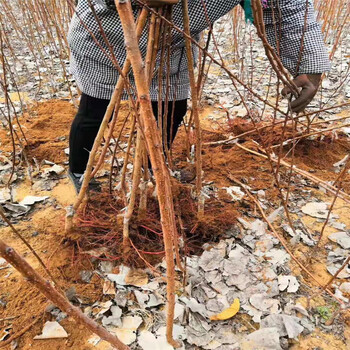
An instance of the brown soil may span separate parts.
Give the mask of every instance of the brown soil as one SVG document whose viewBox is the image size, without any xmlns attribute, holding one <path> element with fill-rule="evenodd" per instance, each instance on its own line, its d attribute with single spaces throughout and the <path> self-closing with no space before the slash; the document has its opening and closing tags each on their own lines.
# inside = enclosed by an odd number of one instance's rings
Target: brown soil
<svg viewBox="0 0 350 350">
<path fill-rule="evenodd" d="M 7 305 L 4 307 L 0 306 L 1 319 L 15 316 L 15 320 L 0 321 L 1 330 L 8 325 L 12 325 L 11 334 L 15 334 L 38 318 L 37 323 L 19 339 L 19 349 L 35 349 L 39 350 L 49 347 L 56 349 L 65 349 L 69 347 L 76 349 L 90 349 L 86 344 L 86 340 L 91 334 L 83 328 L 78 326 L 69 318 L 63 321 L 62 325 L 70 335 L 68 339 L 40 341 L 32 340 L 35 335 L 40 334 L 44 323 L 52 317 L 44 312 L 45 308 L 49 305 L 48 301 L 26 280 L 12 267 L 0 270 L 0 299 Z M 63 244 L 62 229 L 64 211 L 50 208 L 37 211 L 29 220 L 15 226 L 30 243 L 36 251 L 46 262 L 62 290 L 74 287 L 78 295 L 84 302 L 91 303 L 102 298 L 102 283 L 98 277 L 94 276 L 90 284 L 84 283 L 80 277 L 79 271 L 91 269 L 90 265 L 77 264 L 72 259 L 73 251 L 71 246 Z M 46 275 L 37 261 L 28 250 L 14 235 L 9 228 L 0 228 L 0 236 L 11 246 L 24 256 L 29 263 L 41 274 Z M 39 232 L 38 236 L 33 236 L 33 232 Z M 9 345 L 4 349 L 10 349 Z"/>
<path fill-rule="evenodd" d="M 79 271 L 92 268 L 77 252 L 84 251 L 98 247 L 98 238 L 104 244 L 107 236 L 113 243 L 105 258 L 120 259 L 120 255 L 115 242 L 120 242 L 121 228 L 116 215 L 122 204 L 105 195 L 90 203 L 80 217 L 80 227 L 72 245 L 63 234 L 64 210 L 51 207 L 43 207 L 16 226 L 48 264 L 51 270 L 63 289 L 75 286 L 78 296 L 88 302 L 102 300 L 102 282 L 95 276 L 90 284 L 86 284 L 81 281 Z M 8 325 L 13 327 L 11 334 L 15 334 L 38 317 L 39 321 L 19 339 L 19 349 L 28 349 L 41 350 L 45 348 L 83 350 L 93 348 L 86 342 L 91 334 L 75 324 L 70 318 L 61 323 L 70 335 L 68 340 L 33 341 L 33 337 L 41 332 L 42 326 L 49 317 L 43 311 L 47 305 L 47 300 L 43 297 L 11 267 L 0 270 L 0 299 L 8 304 L 5 308 L 0 305 L 0 319 L 8 317 L 17 317 L 13 320 L 0 322 L 0 331 Z M 203 147 L 203 169 L 205 173 L 205 184 L 213 181 L 215 186 L 220 188 L 235 185 L 231 179 L 236 178 L 240 181 L 248 183 L 253 190 L 265 190 L 267 199 L 279 205 L 278 192 L 275 186 L 269 163 L 261 157 L 250 154 L 235 145 L 216 145 Z M 74 107 L 66 101 L 52 101 L 44 103 L 40 103 L 20 120 L 28 139 L 28 150 L 30 157 L 34 157 L 40 161 L 46 159 L 58 163 L 68 160 L 63 150 L 68 146 L 69 127 L 75 113 Z M 198 253 L 204 241 L 215 241 L 234 223 L 237 217 L 246 212 L 247 206 L 252 207 L 248 199 L 237 203 L 229 202 L 224 190 L 220 191 L 217 200 L 211 200 L 206 203 L 206 212 L 204 220 L 198 221 L 196 217 L 196 203 L 190 198 L 188 186 L 175 183 L 173 188 L 178 201 L 177 210 L 181 209 L 181 216 L 183 223 L 187 253 Z M 341 159 L 349 152 L 350 142 L 341 138 L 333 141 L 330 139 L 298 142 L 295 152 L 295 163 L 298 167 L 312 172 L 317 176 L 325 180 L 334 180 L 338 175 L 334 173 L 333 164 Z M 141 222 L 133 221 L 131 236 L 135 245 L 140 251 L 159 252 L 163 250 L 161 237 L 153 232 L 161 233 L 156 202 L 149 201 L 150 214 L 147 220 Z M 16 199 L 21 201 L 27 194 L 48 195 L 56 199 L 58 204 L 64 207 L 73 202 L 74 194 L 71 184 L 64 178 L 51 192 L 34 192 L 27 181 L 17 189 Z M 305 338 L 292 349 L 311 349 L 318 346 L 325 349 L 346 349 L 337 339 L 320 333 Z M 28 251 L 13 235 L 8 228 L 0 228 L 0 236 L 24 255 L 33 266 L 43 273 L 37 262 Z M 174 161 L 178 169 L 188 166 L 186 162 L 185 135 L 182 129 L 174 145 Z M 220 131 L 211 129 L 208 121 L 204 121 L 203 142 L 213 142 L 223 140 L 229 136 L 224 124 L 219 127 Z M 322 260 L 313 262 L 311 268 L 321 281 L 326 281 L 329 277 Z M 235 135 L 250 130 L 253 126 L 239 120 L 231 127 Z M 1 151 L 10 151 L 12 146 L 6 131 L 0 130 Z M 258 134 L 242 139 L 244 146 L 259 152 L 258 146 L 252 141 L 260 141 Z M 267 139 L 270 144 L 279 142 L 280 136 L 277 131 Z M 162 255 L 143 254 L 152 263 L 157 262 Z M 344 183 L 344 190 L 350 192 L 350 179 L 348 175 Z M 134 265 L 141 266 L 137 256 L 133 256 Z M 96 214 L 99 208 L 104 211 L 104 216 Z M 124 119 L 120 119 L 117 127 L 119 131 Z M 92 206 L 92 202 L 96 217 L 92 217 Z M 336 210 L 344 210 L 340 203 Z M 286 146 L 283 151 L 287 153 L 290 148 Z M 90 230 L 92 222 L 96 229 Z M 290 154 L 285 160 L 291 161 Z M 304 252 L 300 250 L 299 255 L 303 256 Z M 127 115 L 125 106 L 123 116 Z M 38 237 L 32 234 L 37 231 Z M 110 209 L 106 211 L 106 204 Z"/>
<path fill-rule="evenodd" d="M 315 141 L 305 140 L 298 145 L 295 152 L 295 164 L 300 168 L 304 170 L 310 171 L 315 175 L 325 181 L 335 181 L 339 175 L 334 172 L 333 164 L 343 159 L 350 151 L 350 141 L 344 137 L 341 137 L 337 140 L 333 141 L 329 139 Z M 349 173 L 342 179 L 342 188 L 346 193 L 350 193 L 350 175 Z"/>
<path fill-rule="evenodd" d="M 310 335 L 305 337 L 301 337 L 300 341 L 296 344 L 290 347 L 291 350 L 309 350 L 316 349 L 329 350 L 334 349 L 345 350 L 349 349 L 347 345 L 343 341 L 339 339 L 335 336 L 331 334 L 327 334 L 322 332 L 318 329 Z"/>
<path fill-rule="evenodd" d="M 12 325 L 10 334 L 14 335 L 34 321 L 38 320 L 25 334 L 18 339 L 18 349 L 24 350 L 28 349 L 41 350 L 51 347 L 53 349 L 65 349 L 69 348 L 85 350 L 95 348 L 88 344 L 87 339 L 92 335 L 83 327 L 79 326 L 70 318 L 63 320 L 61 324 L 69 334 L 69 339 L 47 340 L 32 340 L 35 335 L 40 334 L 44 323 L 52 317 L 43 311 L 49 304 L 46 298 L 39 294 L 14 268 L 10 267 L 0 271 L 0 300 L 6 304 L 5 308 L 0 305 L 0 319 L 16 317 L 12 320 L 0 321 L 0 330 Z M 74 287 L 79 297 L 86 302 L 91 303 L 102 299 L 102 281 L 95 275 L 89 285 L 81 280 L 80 271 L 92 269 L 90 264 L 84 266 L 81 261 L 77 262 L 72 259 L 74 251 L 71 245 L 64 244 L 63 230 L 65 210 L 58 210 L 50 207 L 38 210 L 26 220 L 16 225 L 16 227 L 45 261 L 63 290 Z M 63 150 L 68 146 L 68 136 L 71 122 L 76 112 L 75 108 L 68 101 L 54 100 L 36 105 L 20 119 L 21 124 L 28 141 L 26 148 L 30 160 L 35 157 L 39 162 L 45 159 L 58 163 L 68 160 Z M 16 191 L 16 200 L 20 201 L 27 195 L 48 195 L 56 200 L 59 205 L 64 206 L 71 204 L 74 197 L 74 191 L 68 180 L 64 179 L 51 192 L 34 192 L 27 179 Z M 46 275 L 37 261 L 28 250 L 14 235 L 9 229 L 1 227 L 0 232 L 0 237 L 26 257 L 27 261 L 43 275 Z M 0 130 L 1 151 L 11 151 L 11 144 L 9 136 L 4 130 Z M 10 344 L 3 349 L 11 349 Z M 32 234 L 38 231 L 38 236 Z"/>
<path fill-rule="evenodd" d="M 336 138 L 334 135 L 324 135 L 322 137 L 316 137 L 312 140 L 308 139 L 302 139 L 297 142 L 294 152 L 292 152 L 293 144 L 285 145 L 282 149 L 282 156 L 285 161 L 292 163 L 303 170 L 310 171 L 315 176 L 326 181 L 333 181 L 337 179 L 338 175 L 335 171 L 333 164 L 343 159 L 350 151 L 350 140 L 340 132 Z M 259 133 L 251 131 L 256 129 L 251 122 L 241 118 L 237 118 L 228 122 L 227 125 L 222 127 L 226 132 L 227 138 L 230 134 L 237 136 L 249 132 L 253 132 L 240 138 L 240 142 L 243 142 L 246 147 L 254 150 L 259 151 L 256 145 L 251 143 L 252 140 L 258 142 L 263 148 L 279 145 L 282 141 L 293 137 L 293 130 L 289 127 L 284 130 L 282 124 L 276 125 L 273 129 L 269 128 L 262 129 Z M 259 157 L 253 156 L 249 162 L 245 164 L 246 156 L 241 154 L 238 159 L 232 155 L 227 157 L 227 152 L 226 152 L 224 163 L 225 167 L 232 161 L 239 162 L 243 173 L 250 172 L 252 166 L 251 161 L 258 161 L 259 166 L 271 168 L 268 162 Z M 221 151 L 226 148 L 232 152 L 232 147 L 226 146 L 211 146 L 208 151 L 210 153 L 215 153 L 212 158 L 216 158 L 216 151 L 219 150 L 218 157 L 222 158 L 223 155 Z M 350 174 L 347 174 L 342 181 L 342 188 L 348 193 L 350 193 Z M 256 123 L 257 129 L 267 125 L 266 123 Z M 280 148 L 274 146 L 274 153 L 279 154 Z M 226 158 L 229 158 L 230 162 L 225 163 Z M 251 173 L 256 175 L 256 170 Z M 214 139 L 206 142 L 214 142 Z M 240 153 L 246 153 L 244 150 Z M 244 168 L 248 168 L 246 172 Z"/>
<path fill-rule="evenodd" d="M 67 147 L 67 141 L 69 133 L 70 125 L 76 112 L 76 110 L 72 104 L 66 101 L 60 100 L 54 100 L 46 102 L 38 103 L 20 118 L 20 122 L 28 143 L 26 147 L 29 159 L 36 158 L 39 162 L 43 160 L 48 160 L 56 163 L 60 163 L 68 159 L 63 150 Z M 4 140 L 2 146 L 2 151 L 10 151 L 12 146 L 9 137 L 6 137 L 5 130 L 0 130 L 0 140 Z M 23 137 L 21 141 L 25 144 Z"/>
</svg>

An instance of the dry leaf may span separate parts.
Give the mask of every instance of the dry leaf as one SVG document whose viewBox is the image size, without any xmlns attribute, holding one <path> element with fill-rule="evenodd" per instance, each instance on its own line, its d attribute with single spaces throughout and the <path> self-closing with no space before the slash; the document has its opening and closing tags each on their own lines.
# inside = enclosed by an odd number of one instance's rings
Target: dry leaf
<svg viewBox="0 0 350 350">
<path fill-rule="evenodd" d="M 126 284 L 140 287 L 146 285 L 148 282 L 148 274 L 141 270 L 130 270 L 128 274 L 126 275 L 125 280 Z"/>
<path fill-rule="evenodd" d="M 240 308 L 240 303 L 239 299 L 236 298 L 230 307 L 219 314 L 212 316 L 209 318 L 213 321 L 222 320 L 226 320 L 231 318 L 237 314 Z"/>
<path fill-rule="evenodd" d="M 103 285 L 103 294 L 106 295 L 115 295 L 116 293 L 115 286 L 114 288 L 114 283 L 108 280 L 106 280 Z"/>
<path fill-rule="evenodd" d="M 44 339 L 46 339 L 67 338 L 68 336 L 67 332 L 64 329 L 58 322 L 54 321 L 53 322 L 47 321 L 44 326 L 41 335 L 38 335 L 34 337 L 35 340 Z"/>
</svg>

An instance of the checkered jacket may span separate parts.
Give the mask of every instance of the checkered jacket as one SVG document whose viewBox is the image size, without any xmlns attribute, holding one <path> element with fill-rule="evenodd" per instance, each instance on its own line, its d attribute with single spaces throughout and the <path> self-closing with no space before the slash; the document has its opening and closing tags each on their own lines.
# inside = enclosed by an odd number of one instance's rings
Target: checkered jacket
<svg viewBox="0 0 350 350">
<path fill-rule="evenodd" d="M 272 46 L 276 47 L 276 32 L 280 44 L 279 51 L 284 66 L 294 75 L 305 73 L 321 73 L 329 70 L 330 66 L 319 24 L 315 21 L 314 11 L 312 1 L 308 7 L 307 26 L 304 36 L 303 55 L 297 72 L 301 39 L 304 28 L 304 19 L 306 11 L 306 0 L 264 0 L 264 15 L 267 37 Z M 71 51 L 71 58 L 70 69 L 79 87 L 85 94 L 102 99 L 110 99 L 118 78 L 118 72 L 109 58 L 96 44 L 91 35 L 91 31 L 100 43 L 108 52 L 108 48 L 102 37 L 88 0 L 79 0 L 70 27 L 68 38 Z M 170 68 L 170 81 L 168 91 L 170 100 L 188 99 L 189 87 L 189 82 L 184 40 L 181 34 L 173 29 Z M 114 0 L 91 0 L 108 40 L 114 49 L 114 53 L 120 65 L 123 66 L 126 56 L 122 26 L 114 4 Z M 198 39 L 200 33 L 209 26 L 202 4 L 202 0 L 189 0 L 190 25 L 193 38 Z M 204 0 L 209 18 L 212 23 L 227 13 L 240 3 L 240 0 Z M 183 28 L 181 1 L 173 8 L 173 21 L 178 27 Z M 150 92 L 152 100 L 158 100 L 159 95 L 158 79 L 156 75 L 152 82 Z M 145 30 L 139 44 L 141 52 L 145 57 L 147 45 L 147 31 Z M 162 100 L 165 96 L 167 72 L 163 71 Z M 133 6 L 135 18 L 138 11 L 137 6 Z M 194 49 L 195 59 L 198 51 Z M 133 77 L 129 76 L 132 84 L 133 84 Z M 159 54 L 157 66 L 159 66 Z"/>
</svg>

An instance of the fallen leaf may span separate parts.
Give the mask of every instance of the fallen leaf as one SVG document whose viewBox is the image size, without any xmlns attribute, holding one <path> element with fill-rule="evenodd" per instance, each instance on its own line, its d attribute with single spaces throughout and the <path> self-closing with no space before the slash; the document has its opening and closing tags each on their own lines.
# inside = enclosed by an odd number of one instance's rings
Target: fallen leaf
<svg viewBox="0 0 350 350">
<path fill-rule="evenodd" d="M 199 303 L 198 302 L 196 299 L 192 298 L 188 299 L 187 297 L 181 297 L 180 300 L 181 301 L 194 313 L 198 313 L 199 314 L 205 318 L 207 317 L 207 312 L 205 306 Z"/>
<path fill-rule="evenodd" d="M 92 312 L 94 316 L 96 318 L 101 316 L 109 310 L 113 304 L 114 303 L 110 300 L 105 302 L 99 303 L 96 302 L 93 306 L 92 304 Z"/>
<path fill-rule="evenodd" d="M 274 327 L 266 328 L 258 330 L 250 334 L 244 338 L 240 345 L 242 350 L 282 350 L 280 343 L 278 329 Z"/>
<path fill-rule="evenodd" d="M 126 281 L 126 276 L 129 274 L 130 268 L 126 266 L 122 265 L 119 268 L 119 273 L 115 274 L 116 273 L 111 274 L 107 274 L 107 278 L 111 281 L 116 283 L 120 285 L 127 285 Z"/>
<path fill-rule="evenodd" d="M 279 290 L 282 291 L 287 290 L 288 293 L 294 293 L 298 290 L 300 285 L 297 280 L 295 276 L 285 276 L 279 275 L 278 278 Z"/>
<path fill-rule="evenodd" d="M 346 232 L 336 232 L 331 234 L 327 237 L 332 241 L 338 243 L 342 248 L 346 249 L 350 249 L 350 234 L 349 234 Z"/>
<path fill-rule="evenodd" d="M 175 349 L 170 345 L 169 345 L 167 341 L 165 336 L 160 337 L 156 338 L 155 335 L 148 331 L 142 331 L 139 336 L 138 339 L 138 343 L 140 347 L 144 350 L 170 350 Z"/>
<path fill-rule="evenodd" d="M 56 164 L 51 167 L 44 170 L 43 172 L 45 176 L 47 176 L 53 173 L 57 175 L 61 175 L 65 170 L 65 168 L 59 165 L 56 165 Z"/>
<path fill-rule="evenodd" d="M 125 279 L 125 281 L 127 285 L 131 285 L 139 287 L 146 285 L 148 282 L 148 274 L 141 270 L 136 269 L 134 270 L 130 270 L 126 276 Z"/>
<path fill-rule="evenodd" d="M 102 322 L 103 326 L 106 326 L 111 325 L 119 327 L 122 325 L 121 318 L 122 312 L 121 308 L 115 305 L 113 305 L 112 307 L 111 305 L 110 311 L 112 315 L 107 317 L 105 316 L 103 317 Z"/>
<path fill-rule="evenodd" d="M 3 206 L 8 210 L 12 212 L 12 216 L 16 217 L 22 215 L 26 214 L 30 209 L 30 208 L 31 207 L 18 204 L 10 203 L 5 203 Z"/>
<path fill-rule="evenodd" d="M 27 196 L 20 202 L 19 203 L 20 205 L 25 206 L 32 205 L 38 202 L 41 202 L 50 197 L 46 196 L 41 197 L 33 196 Z"/>
<path fill-rule="evenodd" d="M 318 218 L 326 219 L 328 215 L 328 204 L 323 202 L 311 202 L 309 203 L 308 203 L 304 206 L 301 209 L 303 213 L 313 217 Z M 331 213 L 330 218 L 335 217 Z"/>
<path fill-rule="evenodd" d="M 122 321 L 122 325 L 120 328 L 116 328 L 114 331 L 117 336 L 124 344 L 129 345 L 132 343 L 136 340 L 136 332 L 143 321 L 141 317 L 137 316 L 125 316 Z"/>
<path fill-rule="evenodd" d="M 11 178 L 11 184 L 16 181 L 18 177 L 16 173 L 12 174 L 12 178 L 11 175 L 11 173 L 7 173 L 2 175 L 1 175 L 0 179 L 0 183 L 5 184 L 7 184 L 9 182 L 10 178 Z"/>
<path fill-rule="evenodd" d="M 8 188 L 3 188 L 5 189 L 0 190 L 0 203 L 5 203 L 6 201 L 10 201 L 11 199 L 11 190 Z"/>
<path fill-rule="evenodd" d="M 240 308 L 240 303 L 239 299 L 234 299 L 234 301 L 230 307 L 222 312 L 216 315 L 210 317 L 210 320 L 215 321 L 222 320 L 226 320 L 231 318 L 237 314 Z"/>
<path fill-rule="evenodd" d="M 346 293 L 350 294 L 350 282 L 345 282 L 341 284 L 339 288 L 340 291 Z"/>
<path fill-rule="evenodd" d="M 106 280 L 103 285 L 103 294 L 106 295 L 115 295 L 116 293 L 115 286 L 114 288 L 114 283 L 108 280 Z"/>
<path fill-rule="evenodd" d="M 199 267 L 203 269 L 206 273 L 207 272 L 219 269 L 222 265 L 223 261 L 223 257 L 220 252 L 220 251 L 216 249 L 213 249 L 208 251 L 204 251 L 200 258 L 198 263 Z"/>
<path fill-rule="evenodd" d="M 298 317 L 282 314 L 271 314 L 261 321 L 261 329 L 268 328 L 277 328 L 280 337 L 288 336 L 288 338 L 292 339 L 297 337 L 305 328 L 299 324 L 300 320 Z"/>
<path fill-rule="evenodd" d="M 224 187 L 224 188 L 231 197 L 232 199 L 232 201 L 238 201 L 242 199 L 244 197 L 245 193 L 241 190 L 239 186 L 233 186 L 229 187 Z"/>
<path fill-rule="evenodd" d="M 66 338 L 69 337 L 67 333 L 64 329 L 58 322 L 54 321 L 53 322 L 47 321 L 44 325 L 41 336 L 40 334 L 34 337 L 35 340 L 46 339 Z"/>
</svg>

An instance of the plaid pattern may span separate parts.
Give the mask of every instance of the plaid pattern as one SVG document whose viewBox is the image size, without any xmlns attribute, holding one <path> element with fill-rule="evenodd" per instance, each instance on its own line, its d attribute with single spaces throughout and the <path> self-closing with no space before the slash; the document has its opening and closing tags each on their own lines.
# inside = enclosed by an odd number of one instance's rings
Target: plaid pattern
<svg viewBox="0 0 350 350">
<path fill-rule="evenodd" d="M 268 41 L 276 48 L 276 35 L 281 38 L 279 48 L 282 61 L 285 66 L 293 75 L 304 73 L 321 73 L 329 70 L 330 66 L 319 25 L 315 21 L 313 5 L 309 1 L 307 28 L 304 35 L 303 53 L 298 73 L 295 69 L 298 65 L 300 44 L 304 26 L 304 19 L 306 8 L 306 0 L 264 0 L 264 17 Z M 79 0 L 75 14 L 72 19 L 68 37 L 71 51 L 71 60 L 70 69 L 75 78 L 80 89 L 86 94 L 97 98 L 110 99 L 118 78 L 118 73 L 110 60 L 96 44 L 85 26 L 87 26 L 108 53 L 108 48 L 100 34 L 98 25 L 87 0 Z M 170 66 L 169 100 L 188 98 L 189 88 L 189 82 L 184 40 L 182 34 L 172 30 L 173 39 Z M 126 57 L 122 27 L 113 0 L 91 0 L 120 65 L 122 66 Z M 201 0 L 189 0 L 190 25 L 192 37 L 198 40 L 199 33 L 208 27 L 207 21 Z M 208 16 L 212 23 L 227 13 L 240 3 L 240 0 L 205 0 Z M 176 25 L 183 29 L 181 0 L 173 9 L 173 20 Z M 152 100 L 158 100 L 159 96 L 158 80 L 157 75 L 152 81 L 150 93 Z M 147 47 L 147 30 L 145 30 L 140 40 L 140 52 L 145 56 Z M 163 78 L 162 98 L 165 99 L 166 87 L 166 80 Z M 137 17 L 138 7 L 134 6 L 134 16 Z M 194 49 L 195 60 L 198 56 L 198 50 Z M 166 67 L 162 76 L 166 77 Z M 130 80 L 133 85 L 133 77 L 131 76 Z M 157 67 L 160 61 L 158 56 Z M 282 18 L 277 18 L 280 13 Z M 125 93 L 124 98 L 128 98 Z"/>
</svg>

